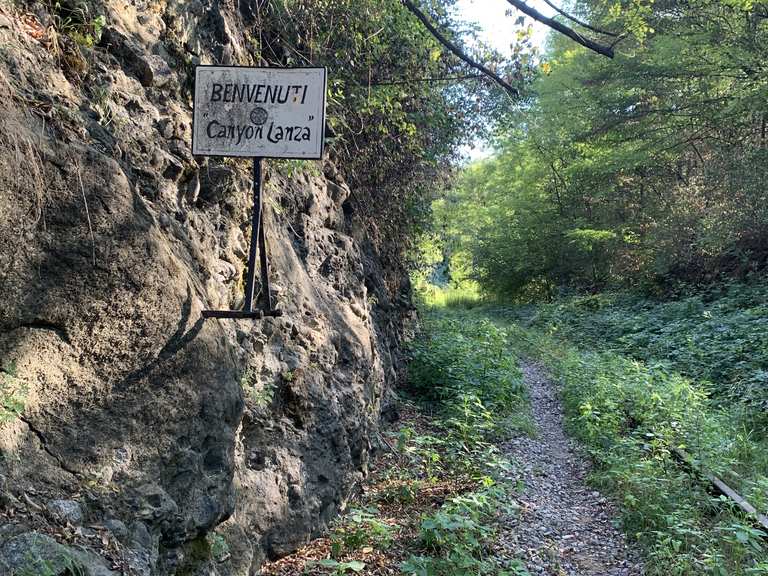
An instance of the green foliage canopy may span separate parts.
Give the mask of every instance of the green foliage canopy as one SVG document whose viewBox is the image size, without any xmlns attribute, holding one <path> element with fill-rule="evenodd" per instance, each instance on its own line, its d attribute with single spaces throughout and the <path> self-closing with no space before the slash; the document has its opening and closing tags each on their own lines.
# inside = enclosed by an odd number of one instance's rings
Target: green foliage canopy
<svg viewBox="0 0 768 576">
<path fill-rule="evenodd" d="M 669 1 L 650 3 L 574 2 L 574 12 L 603 28 L 620 25 L 631 34 L 619 43 L 615 60 L 603 59 L 560 37 L 552 36 L 530 96 L 503 120 L 495 138 L 496 155 L 467 169 L 446 202 L 457 208 L 438 215 L 453 222 L 445 237 L 472 256 L 476 276 L 489 292 L 524 297 L 547 296 L 560 286 L 597 288 L 610 284 L 657 286 L 673 279 L 701 281 L 720 276 L 743 276 L 764 267 L 768 254 L 768 213 L 766 209 L 768 76 L 763 72 L 768 54 L 768 6 L 762 1 L 715 2 L 711 0 Z"/>
</svg>

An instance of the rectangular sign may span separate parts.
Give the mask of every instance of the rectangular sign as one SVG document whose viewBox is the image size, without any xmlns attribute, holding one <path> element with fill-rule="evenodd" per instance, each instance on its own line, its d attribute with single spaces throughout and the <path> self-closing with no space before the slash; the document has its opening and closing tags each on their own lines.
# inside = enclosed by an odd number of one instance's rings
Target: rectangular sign
<svg viewBox="0 0 768 576">
<path fill-rule="evenodd" d="M 196 66 L 193 124 L 193 155 L 313 159 L 322 158 L 324 141 L 326 84 L 326 68 L 265 68 L 210 66 Z"/>
</svg>

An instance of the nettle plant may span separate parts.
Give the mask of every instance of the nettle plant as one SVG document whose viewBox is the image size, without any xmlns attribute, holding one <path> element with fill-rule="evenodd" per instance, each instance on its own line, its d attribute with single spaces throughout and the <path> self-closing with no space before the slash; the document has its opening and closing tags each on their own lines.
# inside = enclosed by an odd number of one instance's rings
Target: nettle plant
<svg viewBox="0 0 768 576">
<path fill-rule="evenodd" d="M 27 392 L 27 385 L 22 379 L 18 377 L 16 363 L 12 361 L 6 364 L 0 371 L 0 423 L 6 422 L 19 417 L 24 411 Z"/>
<path fill-rule="evenodd" d="M 379 510 L 373 507 L 358 509 L 353 509 L 339 521 L 331 536 L 331 554 L 333 558 L 337 559 L 350 552 L 369 546 L 379 549 L 385 549 L 391 546 L 397 527 L 388 524 L 379 518 Z"/>
<path fill-rule="evenodd" d="M 516 509 L 506 497 L 507 489 L 499 485 L 491 485 L 481 490 L 452 498 L 435 513 L 424 515 L 420 523 L 419 534 L 422 546 L 428 554 L 413 555 L 400 566 L 403 573 L 415 576 L 436 576 L 445 574 L 466 575 L 528 575 L 522 563 L 510 561 L 507 567 L 487 549 L 489 543 L 493 542 L 496 532 L 496 518 L 502 513 L 513 513 Z"/>
<path fill-rule="evenodd" d="M 514 411 L 523 403 L 525 394 L 521 373 L 514 356 L 509 354 L 506 332 L 488 320 L 467 315 L 434 314 L 425 323 L 425 328 L 413 344 L 411 349 L 412 361 L 409 368 L 410 390 L 422 400 L 437 402 L 454 402 L 462 396 L 476 396 L 480 402 L 496 415 Z"/>
</svg>

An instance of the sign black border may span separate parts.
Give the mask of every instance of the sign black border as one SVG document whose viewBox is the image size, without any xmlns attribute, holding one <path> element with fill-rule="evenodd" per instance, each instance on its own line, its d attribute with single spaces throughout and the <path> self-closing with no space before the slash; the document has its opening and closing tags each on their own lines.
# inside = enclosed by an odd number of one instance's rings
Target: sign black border
<svg viewBox="0 0 768 576">
<path fill-rule="evenodd" d="M 258 158 L 281 159 L 310 160 L 322 160 L 325 150 L 325 126 L 327 115 L 326 111 L 328 82 L 328 69 L 324 66 L 306 67 L 308 66 L 284 67 L 248 66 L 238 65 L 227 66 L 216 64 L 201 64 L 195 66 L 192 96 L 193 96 L 192 117 L 192 146 L 191 148 L 193 156 L 204 157 L 254 158 L 254 156 L 223 154 L 194 154 L 195 146 L 195 107 L 196 103 L 195 100 L 197 77 L 197 71 L 201 68 L 241 68 L 257 70 L 324 70 L 324 83 L 322 109 L 323 119 L 320 154 L 319 156 L 256 156 Z"/>
</svg>

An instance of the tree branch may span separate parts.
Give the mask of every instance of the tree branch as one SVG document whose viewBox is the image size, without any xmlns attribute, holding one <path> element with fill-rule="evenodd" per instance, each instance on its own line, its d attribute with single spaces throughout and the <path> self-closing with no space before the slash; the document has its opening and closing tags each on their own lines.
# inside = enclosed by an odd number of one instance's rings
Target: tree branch
<svg viewBox="0 0 768 576">
<path fill-rule="evenodd" d="M 619 34 L 611 32 L 596 28 L 587 23 L 586 23 L 567 13 L 558 7 L 549 0 L 543 0 L 544 2 L 558 13 L 564 17 L 568 19 L 582 27 L 592 31 L 598 34 L 614 37 L 619 37 Z"/>
<path fill-rule="evenodd" d="M 545 16 L 521 0 L 507 0 L 507 2 L 522 12 L 534 19 L 546 25 L 556 31 L 570 38 L 585 47 L 597 53 L 610 58 L 614 58 L 614 53 L 613 46 L 605 46 L 581 35 L 576 31 L 551 18 Z"/>
<path fill-rule="evenodd" d="M 463 75 L 441 77 L 436 77 L 414 78 L 374 80 L 369 84 L 372 86 L 380 86 L 401 85 L 415 83 L 427 83 L 450 82 L 456 82 L 465 80 L 469 80 L 485 78 L 485 75 L 481 74 L 465 74 Z M 368 84 L 362 83 L 361 85 L 366 85 Z"/>
<path fill-rule="evenodd" d="M 513 96 L 519 96 L 519 92 L 517 88 L 513 87 L 494 72 L 482 64 L 469 57 L 462 49 L 445 37 L 442 33 L 411 0 L 401 0 L 403 4 L 410 12 L 416 16 L 432 35 L 437 40 L 457 57 L 473 68 L 474 68 L 493 80 Z"/>
</svg>

